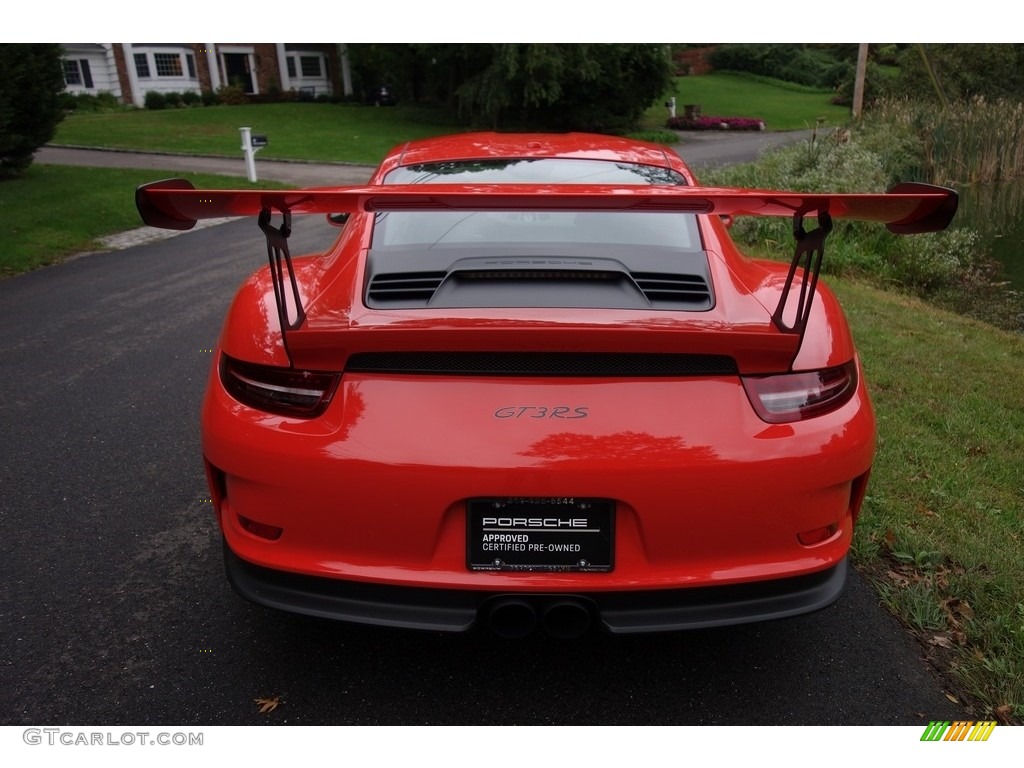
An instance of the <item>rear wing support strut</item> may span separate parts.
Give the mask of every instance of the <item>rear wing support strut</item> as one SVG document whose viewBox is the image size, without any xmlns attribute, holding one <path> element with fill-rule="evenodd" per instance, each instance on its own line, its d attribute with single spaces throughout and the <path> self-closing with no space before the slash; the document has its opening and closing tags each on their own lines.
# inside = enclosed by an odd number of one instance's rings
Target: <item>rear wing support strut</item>
<svg viewBox="0 0 1024 768">
<path fill-rule="evenodd" d="M 823 211 L 817 213 L 818 228 L 810 232 L 806 231 L 803 224 L 804 213 L 795 214 L 793 220 L 793 232 L 796 243 L 794 254 L 778 304 L 772 316 L 773 321 L 780 332 L 799 335 L 802 340 L 809 318 L 824 253 L 824 241 L 833 228 L 831 215 Z M 783 318 L 794 287 L 794 279 L 799 268 L 800 278 L 795 316 L 790 323 Z"/>
<path fill-rule="evenodd" d="M 267 208 L 263 208 L 258 215 L 258 224 L 265 236 L 271 277 L 284 348 L 290 364 L 292 360 L 287 340 L 287 332 L 299 328 L 306 317 L 295 276 L 287 240 L 291 233 L 291 213 L 284 210 L 282 224 L 278 229 L 271 225 L 272 212 Z M 289 288 L 295 316 L 294 320 L 289 318 L 288 299 L 286 292 Z M 289 282 L 285 284 L 284 271 L 286 266 Z"/>
</svg>

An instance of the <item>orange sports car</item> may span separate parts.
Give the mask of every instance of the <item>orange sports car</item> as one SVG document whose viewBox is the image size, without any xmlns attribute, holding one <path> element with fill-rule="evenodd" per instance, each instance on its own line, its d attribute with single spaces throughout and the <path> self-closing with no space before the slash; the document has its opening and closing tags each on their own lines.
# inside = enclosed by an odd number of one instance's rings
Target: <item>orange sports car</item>
<svg viewBox="0 0 1024 768">
<path fill-rule="evenodd" d="M 954 191 L 905 183 L 884 194 L 825 194 L 700 187 L 680 158 L 663 146 L 607 136 L 475 133 L 409 142 L 391 151 L 366 186 L 266 191 L 197 190 L 183 180 L 156 181 L 137 190 L 138 209 L 150 225 L 188 230 L 200 218 L 251 214 L 266 235 L 268 262 L 238 289 L 219 340 L 202 414 L 203 456 L 223 537 L 228 579 L 241 595 L 261 605 L 340 620 L 427 630 L 465 631 L 481 623 L 514 638 L 541 628 L 555 636 L 574 637 L 595 626 L 614 633 L 672 630 L 780 618 L 818 609 L 836 600 L 845 583 L 848 551 L 875 451 L 875 422 L 851 333 L 837 300 L 817 278 L 833 218 L 875 221 L 902 235 L 943 229 L 957 210 Z M 729 218 L 742 215 L 789 216 L 795 232 L 791 264 L 752 260 L 740 253 L 728 235 Z M 328 213 L 342 228 L 335 244 L 323 254 L 293 258 L 287 244 L 294 216 Z"/>
</svg>

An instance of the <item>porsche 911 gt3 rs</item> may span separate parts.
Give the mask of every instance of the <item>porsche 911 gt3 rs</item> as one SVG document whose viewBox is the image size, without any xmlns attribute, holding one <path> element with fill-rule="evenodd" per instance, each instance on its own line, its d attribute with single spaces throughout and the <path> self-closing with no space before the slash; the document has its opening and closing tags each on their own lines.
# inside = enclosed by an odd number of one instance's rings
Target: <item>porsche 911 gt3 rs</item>
<svg viewBox="0 0 1024 768">
<path fill-rule="evenodd" d="M 203 458 L 223 537 L 228 579 L 241 595 L 262 605 L 344 621 L 458 632 L 485 623 L 504 636 L 522 636 L 541 626 L 554 636 L 574 637 L 594 626 L 616 633 L 674 630 L 779 618 L 819 609 L 836 600 L 844 585 L 851 537 L 871 470 L 875 444 L 874 418 L 851 334 L 837 300 L 817 278 L 833 218 L 878 221 L 901 235 L 943 229 L 956 211 L 955 192 L 920 184 L 902 184 L 885 194 L 835 195 L 700 187 L 679 157 L 658 145 L 605 136 L 484 133 L 414 141 L 392 150 L 364 187 L 276 191 L 196 190 L 183 180 L 156 181 L 137 190 L 139 212 L 150 225 L 187 230 L 200 218 L 252 214 L 267 237 L 268 264 L 242 284 L 227 315 L 202 412 Z M 794 220 L 794 249 L 790 265 L 747 259 L 729 239 L 726 218 L 740 215 L 786 216 Z M 325 254 L 292 258 L 287 245 L 294 215 L 316 213 L 347 217 L 336 243 Z"/>
</svg>

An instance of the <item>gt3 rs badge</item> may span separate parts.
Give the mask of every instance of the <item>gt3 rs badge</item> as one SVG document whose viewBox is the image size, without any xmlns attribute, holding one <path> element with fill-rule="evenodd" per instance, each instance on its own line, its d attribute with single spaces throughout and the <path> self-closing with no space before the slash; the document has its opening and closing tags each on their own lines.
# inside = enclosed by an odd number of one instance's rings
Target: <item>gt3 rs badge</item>
<svg viewBox="0 0 1024 768">
<path fill-rule="evenodd" d="M 520 419 L 524 418 L 535 419 L 580 419 L 589 417 L 589 410 L 587 406 L 579 406 L 575 407 L 567 406 L 507 406 L 497 409 L 494 413 L 494 417 L 500 419 Z"/>
</svg>

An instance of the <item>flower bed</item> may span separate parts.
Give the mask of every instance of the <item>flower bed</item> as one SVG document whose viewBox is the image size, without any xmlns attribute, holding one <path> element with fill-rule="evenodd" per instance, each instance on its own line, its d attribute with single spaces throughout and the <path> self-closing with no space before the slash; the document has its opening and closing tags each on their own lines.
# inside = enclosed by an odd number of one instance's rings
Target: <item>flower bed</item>
<svg viewBox="0 0 1024 768">
<path fill-rule="evenodd" d="M 667 127 L 674 130 L 720 130 L 743 131 L 763 131 L 766 127 L 764 121 L 756 118 L 704 116 L 697 117 L 678 117 L 668 118 Z"/>
</svg>

